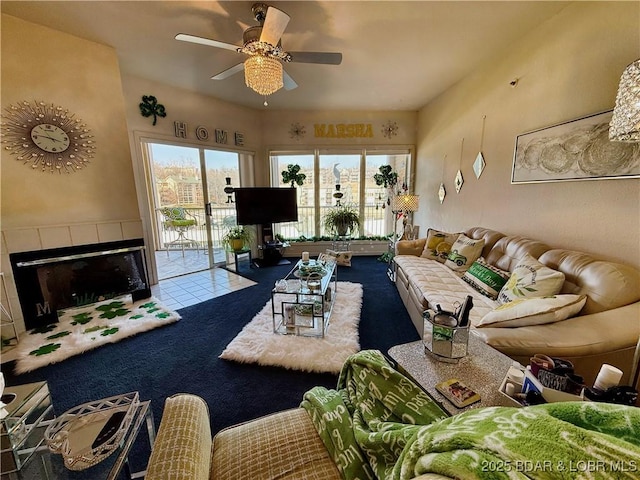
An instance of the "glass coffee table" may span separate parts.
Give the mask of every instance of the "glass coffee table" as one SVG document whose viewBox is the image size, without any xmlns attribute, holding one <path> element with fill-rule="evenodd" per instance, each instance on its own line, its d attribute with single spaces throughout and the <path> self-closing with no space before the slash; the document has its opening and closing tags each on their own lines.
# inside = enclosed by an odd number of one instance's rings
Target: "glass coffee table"
<svg viewBox="0 0 640 480">
<path fill-rule="evenodd" d="M 145 474 L 146 464 L 149 455 L 136 455 L 137 463 L 129 460 L 131 454 L 134 450 L 143 449 L 150 451 L 155 440 L 155 428 L 150 401 L 140 401 L 135 406 L 131 422 L 112 454 L 105 458 L 95 465 L 83 470 L 70 470 L 65 467 L 62 455 L 52 453 L 44 442 L 35 449 L 29 459 L 19 471 L 2 475 L 2 480 L 113 480 L 143 478 Z M 139 433 L 146 427 L 148 440 L 146 444 L 141 440 L 137 441 Z"/>
<path fill-rule="evenodd" d="M 454 415 L 468 409 L 491 406 L 514 406 L 514 403 L 499 391 L 502 382 L 510 366 L 517 362 L 486 344 L 476 335 L 471 331 L 469 337 L 468 354 L 456 363 L 448 363 L 440 361 L 427 352 L 422 341 L 418 341 L 394 346 L 389 349 L 388 354 L 397 364 L 399 370 L 408 375 L 417 383 L 449 414 Z M 481 400 L 464 408 L 459 408 L 454 405 L 435 388 L 436 384 L 453 378 L 457 379 L 481 395 Z"/>
<path fill-rule="evenodd" d="M 330 318 L 337 292 L 337 273 L 336 262 L 330 260 L 324 261 L 310 260 L 306 262 L 299 260 L 284 279 L 278 281 L 271 294 L 273 329 L 275 334 L 306 336 L 315 337 L 324 337 L 330 322 Z"/>
</svg>

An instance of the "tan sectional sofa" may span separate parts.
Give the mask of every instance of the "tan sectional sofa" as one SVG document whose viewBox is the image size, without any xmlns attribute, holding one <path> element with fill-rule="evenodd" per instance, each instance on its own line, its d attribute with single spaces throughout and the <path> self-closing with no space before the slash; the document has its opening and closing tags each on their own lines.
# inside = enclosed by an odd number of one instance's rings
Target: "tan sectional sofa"
<svg viewBox="0 0 640 480">
<path fill-rule="evenodd" d="M 318 434 L 306 410 L 298 408 L 282 411 L 222 430 L 212 440 L 208 407 L 204 400 L 197 396 L 189 394 L 176 394 L 166 400 L 162 419 L 147 468 L 144 480 L 341 480 L 342 476 Z M 416 480 L 445 480 L 449 478 L 437 474 L 420 475 Z"/>
<path fill-rule="evenodd" d="M 474 328 L 475 332 L 488 344 L 526 366 L 534 354 L 543 353 L 552 357 L 562 357 L 573 362 L 577 373 L 581 374 L 587 382 L 593 382 L 602 364 L 609 363 L 624 371 L 622 382 L 628 382 L 635 349 L 640 335 L 640 271 L 627 265 L 600 260 L 582 252 L 553 248 L 539 241 L 517 236 L 507 236 L 497 231 L 475 226 L 464 232 L 471 239 L 485 239 L 482 255 L 489 264 L 510 272 L 526 252 L 551 269 L 562 272 L 566 277 L 560 293 L 587 295 L 586 303 L 577 316 L 556 323 L 512 328 Z M 442 263 L 422 257 L 427 238 L 417 240 L 396 242 L 395 264 L 397 289 L 418 332 L 423 334 L 423 311 L 439 304 L 445 310 L 451 310 L 453 301 L 461 302 L 471 294 L 475 303 L 470 316 L 473 328 L 481 318 L 496 307 L 497 303 L 477 291 Z"/>
</svg>

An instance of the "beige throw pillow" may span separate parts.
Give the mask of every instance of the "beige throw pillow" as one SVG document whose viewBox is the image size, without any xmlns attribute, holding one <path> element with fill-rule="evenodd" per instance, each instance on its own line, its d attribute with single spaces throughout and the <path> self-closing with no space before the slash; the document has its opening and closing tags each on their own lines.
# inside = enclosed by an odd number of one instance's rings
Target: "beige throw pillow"
<svg viewBox="0 0 640 480">
<path fill-rule="evenodd" d="M 510 278 L 501 290 L 498 296 L 497 301 L 502 304 L 508 303 L 517 299 L 550 296 L 555 295 L 559 293 L 564 283 L 565 277 L 563 273 L 556 271 L 545 266 L 529 254 L 525 254 L 525 256 L 519 260 L 512 272 Z"/>
<path fill-rule="evenodd" d="M 576 315 L 580 312 L 586 302 L 586 295 L 567 294 L 547 297 L 527 298 L 518 299 L 499 306 L 484 316 L 477 326 L 478 328 L 487 327 L 517 327 L 539 325 L 558 322 Z"/>
<path fill-rule="evenodd" d="M 444 264 L 454 271 L 464 272 L 481 256 L 485 243 L 484 239 L 475 240 L 470 238 L 463 234 L 460 234 L 452 246 L 446 261 Z"/>
<path fill-rule="evenodd" d="M 459 233 L 449 233 L 429 228 L 427 235 L 427 238 L 424 249 L 421 255 L 421 257 L 437 261 L 441 263 L 445 262 L 453 244 L 459 236 Z"/>
</svg>

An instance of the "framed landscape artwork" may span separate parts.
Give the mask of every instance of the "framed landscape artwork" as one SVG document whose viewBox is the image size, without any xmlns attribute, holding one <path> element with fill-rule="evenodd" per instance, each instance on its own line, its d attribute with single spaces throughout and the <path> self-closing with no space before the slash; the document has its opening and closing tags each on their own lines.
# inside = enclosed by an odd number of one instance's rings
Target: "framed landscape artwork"
<svg viewBox="0 0 640 480">
<path fill-rule="evenodd" d="M 634 143 L 613 142 L 608 139 L 609 124 L 613 111 L 608 111 L 519 135 L 516 139 L 511 183 L 531 183 L 607 179 L 640 178 L 640 144 Z"/>
</svg>

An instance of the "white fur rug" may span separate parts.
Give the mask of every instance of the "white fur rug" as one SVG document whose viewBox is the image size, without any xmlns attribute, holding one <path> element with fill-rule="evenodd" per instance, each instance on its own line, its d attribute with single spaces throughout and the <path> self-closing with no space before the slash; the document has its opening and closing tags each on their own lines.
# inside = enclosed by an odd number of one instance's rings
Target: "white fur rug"
<svg viewBox="0 0 640 480">
<path fill-rule="evenodd" d="M 32 330 L 21 336 L 16 353 L 17 357 L 15 371 L 18 375 L 52 363 L 55 363 L 106 344 L 117 342 L 124 338 L 177 321 L 181 318 L 178 313 L 165 307 L 154 297 L 133 302 L 130 295 L 67 310 L 58 312 L 59 322 L 45 327 Z"/>
<path fill-rule="evenodd" d="M 347 358 L 360 350 L 358 329 L 363 293 L 362 284 L 347 282 L 337 282 L 337 294 L 330 319 L 328 330 L 324 338 L 274 334 L 273 329 L 271 299 L 254 318 L 232 341 L 221 354 L 220 358 L 245 363 L 257 363 L 261 365 L 278 366 L 301 371 L 338 373 Z"/>
</svg>

